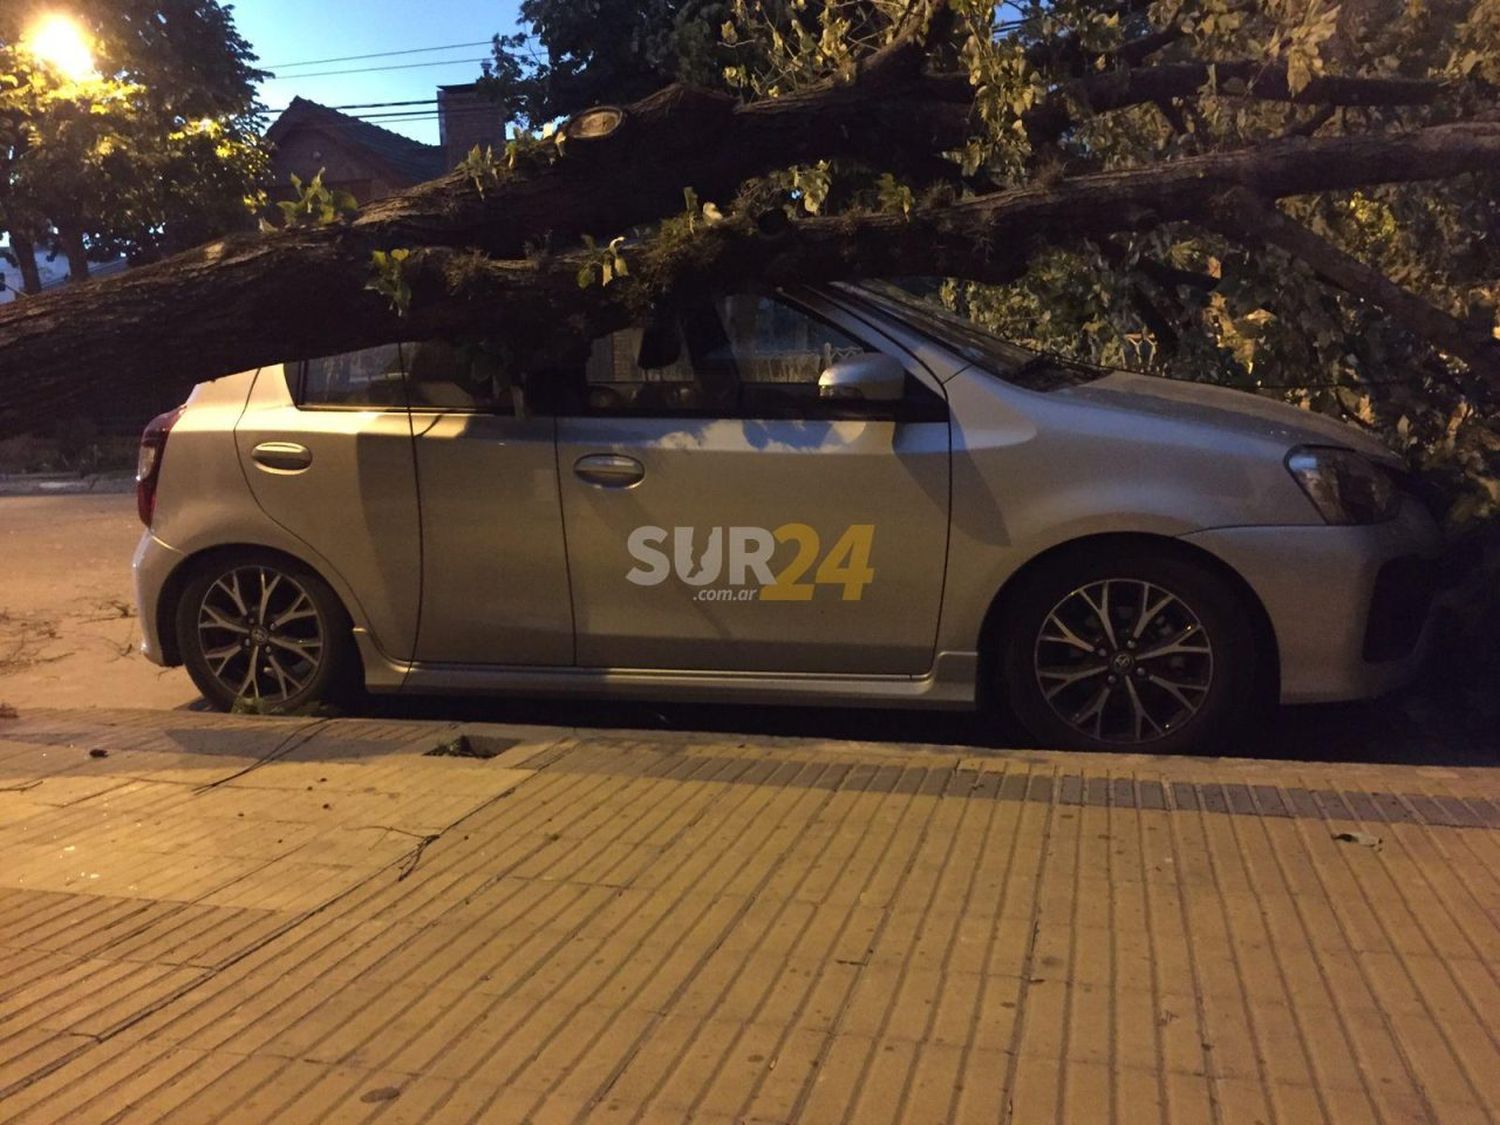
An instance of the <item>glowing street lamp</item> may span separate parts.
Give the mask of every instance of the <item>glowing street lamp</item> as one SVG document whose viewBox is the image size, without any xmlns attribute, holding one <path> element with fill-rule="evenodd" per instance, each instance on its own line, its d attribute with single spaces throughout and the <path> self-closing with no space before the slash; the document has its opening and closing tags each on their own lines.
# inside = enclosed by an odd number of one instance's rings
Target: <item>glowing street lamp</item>
<svg viewBox="0 0 1500 1125">
<path fill-rule="evenodd" d="M 44 15 L 21 41 L 27 50 L 39 61 L 45 63 L 69 81 L 80 82 L 96 76 L 93 54 L 87 35 L 74 19 L 58 13 Z"/>
</svg>

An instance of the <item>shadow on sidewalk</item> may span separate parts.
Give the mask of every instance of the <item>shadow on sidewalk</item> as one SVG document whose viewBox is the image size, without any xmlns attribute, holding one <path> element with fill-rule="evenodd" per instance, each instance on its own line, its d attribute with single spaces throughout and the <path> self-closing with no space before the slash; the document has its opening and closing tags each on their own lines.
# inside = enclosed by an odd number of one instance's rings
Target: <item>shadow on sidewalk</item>
<svg viewBox="0 0 1500 1125">
<path fill-rule="evenodd" d="M 385 717 L 680 731 L 948 745 L 979 750 L 1029 746 L 1024 734 L 1004 722 L 965 712 L 658 703 L 585 700 L 528 700 L 489 698 L 371 697 L 363 713 Z M 1223 756 L 1288 760 L 1462 766 L 1500 765 L 1500 731 L 1468 732 L 1456 721 L 1421 722 L 1411 714 L 1404 696 L 1397 695 L 1377 701 L 1282 708 L 1244 732 L 1235 745 L 1223 747 Z"/>
</svg>

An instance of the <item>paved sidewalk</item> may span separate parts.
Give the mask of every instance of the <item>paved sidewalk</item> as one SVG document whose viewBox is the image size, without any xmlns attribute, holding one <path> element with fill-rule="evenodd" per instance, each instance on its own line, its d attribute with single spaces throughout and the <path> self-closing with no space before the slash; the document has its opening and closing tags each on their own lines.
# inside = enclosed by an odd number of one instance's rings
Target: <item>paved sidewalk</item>
<svg viewBox="0 0 1500 1125">
<path fill-rule="evenodd" d="M 353 720 L 260 719 L 137 712 L 30 712 L 0 729 L 0 1119 L 31 1121 L 667 1121 L 1468 1122 L 1500 1117 L 1500 769 L 1298 764 L 1034 753 L 968 757 L 943 748 Z M 481 758 L 428 755 L 463 732 Z"/>
</svg>

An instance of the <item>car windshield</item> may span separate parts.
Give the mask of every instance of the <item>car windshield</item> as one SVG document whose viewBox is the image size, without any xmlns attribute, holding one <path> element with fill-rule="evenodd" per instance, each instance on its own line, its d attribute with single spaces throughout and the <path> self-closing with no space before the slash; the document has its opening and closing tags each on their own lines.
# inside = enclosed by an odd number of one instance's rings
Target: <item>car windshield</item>
<svg viewBox="0 0 1500 1125">
<path fill-rule="evenodd" d="M 1033 351 L 989 332 L 973 321 L 949 310 L 932 299 L 921 297 L 891 282 L 871 280 L 839 286 L 843 290 L 884 309 L 922 334 L 954 351 L 989 373 L 1027 389 L 1046 392 L 1090 382 L 1103 377 L 1108 371 L 1059 356 Z"/>
</svg>

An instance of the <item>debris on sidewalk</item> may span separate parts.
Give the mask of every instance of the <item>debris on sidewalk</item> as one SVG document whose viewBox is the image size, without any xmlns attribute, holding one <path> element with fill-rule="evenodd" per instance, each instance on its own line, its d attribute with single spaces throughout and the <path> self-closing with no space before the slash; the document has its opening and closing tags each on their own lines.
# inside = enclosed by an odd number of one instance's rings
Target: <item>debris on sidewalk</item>
<svg viewBox="0 0 1500 1125">
<path fill-rule="evenodd" d="M 14 720 L 19 718 L 19 714 L 16 708 L 9 704 L 0 702 L 0 720 Z"/>
<path fill-rule="evenodd" d="M 519 744 L 519 740 L 512 738 L 501 738 L 461 734 L 425 752 L 426 757 L 452 757 L 487 760 L 493 758 Z"/>
<path fill-rule="evenodd" d="M 94 748 L 89 751 L 89 758 L 101 759 L 109 757 L 109 750 L 101 748 Z"/>
<path fill-rule="evenodd" d="M 1344 831 L 1333 834 L 1334 841 L 1352 843 L 1372 848 L 1379 849 L 1382 843 L 1382 837 L 1361 831 Z"/>
</svg>

